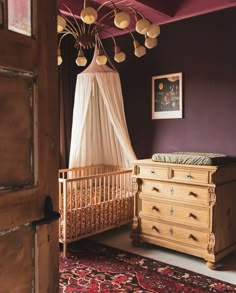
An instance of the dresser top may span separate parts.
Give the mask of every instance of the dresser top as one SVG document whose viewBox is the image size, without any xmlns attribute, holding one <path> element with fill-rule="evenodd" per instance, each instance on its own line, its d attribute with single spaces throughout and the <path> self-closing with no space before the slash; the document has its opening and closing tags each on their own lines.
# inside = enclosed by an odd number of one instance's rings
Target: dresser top
<svg viewBox="0 0 236 293">
<path fill-rule="evenodd" d="M 142 160 L 137 160 L 131 161 L 131 164 L 134 165 L 141 165 L 145 166 L 150 165 L 154 167 L 154 166 L 165 167 L 173 167 L 190 168 L 207 169 L 214 170 L 218 169 L 218 168 L 223 166 L 224 165 L 220 166 L 202 165 L 194 165 L 180 164 L 172 163 L 156 162 L 151 159 L 140 159 Z M 236 168 L 236 163 L 235 166 Z"/>
</svg>

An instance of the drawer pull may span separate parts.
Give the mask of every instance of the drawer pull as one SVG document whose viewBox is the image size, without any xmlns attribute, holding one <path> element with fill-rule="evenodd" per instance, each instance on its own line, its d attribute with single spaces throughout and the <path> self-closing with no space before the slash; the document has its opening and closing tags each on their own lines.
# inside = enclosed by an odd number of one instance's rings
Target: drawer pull
<svg viewBox="0 0 236 293">
<path fill-rule="evenodd" d="M 153 168 L 151 171 L 152 174 L 155 174 L 155 170 Z"/>
<path fill-rule="evenodd" d="M 154 230 L 159 233 L 160 231 L 156 226 L 152 226 L 152 230 Z"/>
<path fill-rule="evenodd" d="M 174 210 L 172 206 L 169 211 L 170 215 L 172 216 L 174 212 Z"/>
<path fill-rule="evenodd" d="M 173 229 L 174 228 L 170 228 L 169 232 L 171 236 L 172 236 L 174 232 Z"/>
<path fill-rule="evenodd" d="M 153 187 L 152 190 L 153 191 L 159 192 L 159 189 L 155 187 Z"/>
<path fill-rule="evenodd" d="M 171 195 L 175 194 L 174 193 L 174 189 L 175 188 L 171 187 L 170 190 Z"/>
<path fill-rule="evenodd" d="M 190 234 L 189 234 L 188 238 L 193 240 L 196 241 L 197 241 L 197 239 L 194 235 Z"/>
<path fill-rule="evenodd" d="M 194 219 L 198 218 L 194 215 L 194 214 L 190 212 L 188 215 L 188 217 L 192 217 Z"/>
<path fill-rule="evenodd" d="M 157 211 L 158 212 L 159 212 L 159 208 L 155 206 L 153 206 L 152 209 L 153 210 Z"/>
<path fill-rule="evenodd" d="M 197 197 L 197 194 L 193 192 L 190 191 L 188 195 L 190 196 Z"/>
<path fill-rule="evenodd" d="M 187 176 L 188 179 L 192 179 L 193 177 L 190 172 Z"/>
</svg>

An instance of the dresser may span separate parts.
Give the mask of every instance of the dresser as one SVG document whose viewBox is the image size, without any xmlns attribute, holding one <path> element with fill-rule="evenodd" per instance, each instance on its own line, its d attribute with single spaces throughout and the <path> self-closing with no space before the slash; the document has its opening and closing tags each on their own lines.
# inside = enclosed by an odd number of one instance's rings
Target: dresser
<svg viewBox="0 0 236 293">
<path fill-rule="evenodd" d="M 133 181 L 136 188 L 134 219 L 133 221 L 131 235 L 133 245 L 139 245 L 143 242 L 147 242 L 206 259 L 208 268 L 215 269 L 217 266 L 216 262 L 228 254 L 236 249 L 236 164 L 230 164 L 219 166 L 206 166 L 164 163 L 154 162 L 150 159 L 133 161 Z"/>
</svg>

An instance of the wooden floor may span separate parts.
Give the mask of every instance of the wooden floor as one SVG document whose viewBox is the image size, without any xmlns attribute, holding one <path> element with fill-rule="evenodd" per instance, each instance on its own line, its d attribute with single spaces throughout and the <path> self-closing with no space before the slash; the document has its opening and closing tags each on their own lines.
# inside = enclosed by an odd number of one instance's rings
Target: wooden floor
<svg viewBox="0 0 236 293">
<path fill-rule="evenodd" d="M 202 259 L 193 256 L 170 250 L 152 245 L 148 244 L 145 244 L 141 247 L 137 248 L 132 246 L 131 241 L 129 237 L 130 230 L 129 226 L 125 226 L 91 237 L 97 241 L 108 245 L 114 247 L 128 251 L 148 257 L 157 260 L 187 269 L 205 275 L 234 284 L 236 284 L 236 252 L 229 255 L 224 258 L 219 262 L 219 266 L 217 270 L 211 270 L 206 267 L 206 262 Z"/>
</svg>

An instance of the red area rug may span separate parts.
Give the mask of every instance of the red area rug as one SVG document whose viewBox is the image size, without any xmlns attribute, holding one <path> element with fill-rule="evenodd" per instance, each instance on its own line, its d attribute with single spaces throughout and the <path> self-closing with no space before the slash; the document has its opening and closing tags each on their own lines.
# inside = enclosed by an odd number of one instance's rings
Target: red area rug
<svg viewBox="0 0 236 293">
<path fill-rule="evenodd" d="M 236 292 L 236 286 L 216 279 L 199 274 L 171 265 L 134 254 L 87 240 L 74 243 L 70 248 L 70 255 L 66 259 L 60 254 L 60 293 L 69 292 L 110 293 L 128 292 L 137 293 L 154 293 L 162 292 L 166 293 L 183 292 L 193 292 L 197 293 L 206 292 Z"/>
</svg>

